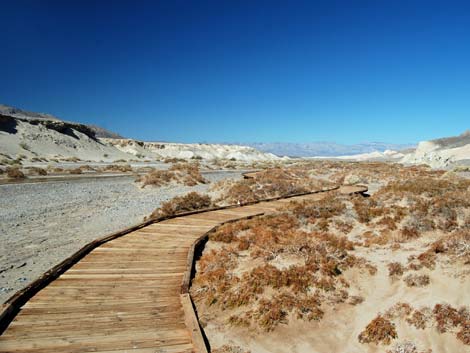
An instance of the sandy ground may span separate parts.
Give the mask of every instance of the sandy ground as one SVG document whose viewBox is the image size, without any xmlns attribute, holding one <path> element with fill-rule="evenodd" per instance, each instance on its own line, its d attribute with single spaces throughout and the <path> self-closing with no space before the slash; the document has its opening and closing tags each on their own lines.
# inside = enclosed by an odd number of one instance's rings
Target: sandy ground
<svg viewBox="0 0 470 353">
<path fill-rule="evenodd" d="M 117 177 L 115 178 L 98 178 L 68 181 L 0 185 L 0 240 L 2 244 L 0 254 L 0 299 L 2 303 L 15 292 L 29 284 L 40 275 L 73 253 L 92 240 L 133 225 L 140 222 L 164 201 L 190 191 L 206 191 L 211 184 L 189 187 L 178 185 L 156 188 L 148 187 L 142 190 L 134 182 L 133 177 Z M 207 172 L 203 175 L 212 182 L 225 178 L 240 178 L 241 172 Z"/>
</svg>

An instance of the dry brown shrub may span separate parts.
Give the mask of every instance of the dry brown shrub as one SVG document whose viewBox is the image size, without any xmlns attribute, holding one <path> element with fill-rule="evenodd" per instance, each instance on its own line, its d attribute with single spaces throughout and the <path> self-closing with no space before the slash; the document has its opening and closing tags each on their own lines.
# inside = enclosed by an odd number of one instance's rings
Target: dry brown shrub
<svg viewBox="0 0 470 353">
<path fill-rule="evenodd" d="M 444 333 L 462 324 L 463 324 L 462 316 L 460 315 L 459 311 L 448 304 L 436 304 L 433 309 L 434 318 L 436 322 L 437 329 L 440 333 Z"/>
<path fill-rule="evenodd" d="M 409 342 L 405 341 L 406 342 L 397 343 L 393 349 L 391 350 L 387 350 L 387 353 L 432 353 L 432 350 L 430 349 L 426 351 L 419 351 L 415 344 L 413 342 Z"/>
<path fill-rule="evenodd" d="M 22 179 L 26 178 L 25 174 L 18 168 L 15 168 L 9 167 L 7 168 L 6 169 L 6 174 L 9 179 Z"/>
<path fill-rule="evenodd" d="M 392 320 L 400 318 L 405 318 L 409 315 L 410 315 L 413 309 L 412 308 L 408 303 L 398 302 L 388 309 L 384 315 L 385 319 Z"/>
<path fill-rule="evenodd" d="M 424 329 L 427 327 L 428 323 L 432 317 L 430 311 L 425 308 L 424 308 L 420 310 L 414 310 L 411 316 L 406 319 L 407 322 L 411 325 L 412 325 L 418 329 Z"/>
<path fill-rule="evenodd" d="M 80 168 L 71 168 L 73 169 L 69 169 L 68 172 L 70 174 L 82 174 L 82 169 Z"/>
<path fill-rule="evenodd" d="M 404 268 L 402 264 L 398 262 L 392 262 L 387 265 L 389 273 L 389 276 L 394 276 L 398 277 L 403 275 L 404 271 Z"/>
<path fill-rule="evenodd" d="M 468 320 L 461 324 L 461 329 L 457 334 L 457 338 L 461 341 L 466 345 L 470 345 L 470 320 Z"/>
<path fill-rule="evenodd" d="M 286 209 L 286 210 L 291 212 L 298 218 L 307 220 L 308 222 L 315 223 L 319 219 L 329 219 L 335 216 L 341 215 L 344 211 L 346 207 L 343 201 L 336 196 L 332 194 L 319 201 L 294 201 L 290 202 Z"/>
<path fill-rule="evenodd" d="M 136 180 L 136 182 L 141 182 L 143 188 L 149 185 L 156 186 L 162 186 L 174 182 L 181 183 L 187 186 L 194 186 L 201 183 L 205 183 L 208 181 L 203 178 L 199 170 L 199 165 L 196 163 L 179 163 L 174 165 L 168 170 L 154 170 L 143 176 L 139 176 Z"/>
<path fill-rule="evenodd" d="M 30 167 L 28 168 L 27 169 L 29 174 L 32 175 L 46 176 L 47 174 L 47 170 L 39 167 Z"/>
<path fill-rule="evenodd" d="M 165 158 L 164 161 L 164 163 L 168 163 L 166 164 L 173 163 L 171 164 L 176 163 L 185 163 L 186 161 L 185 159 L 177 158 Z"/>
<path fill-rule="evenodd" d="M 356 305 L 361 304 L 364 300 L 365 299 L 361 296 L 354 295 L 356 296 L 350 296 L 349 299 L 348 303 L 351 305 Z"/>
<path fill-rule="evenodd" d="M 221 347 L 211 350 L 212 353 L 250 353 L 250 351 L 247 351 L 242 348 L 238 346 L 226 345 L 221 346 Z"/>
<path fill-rule="evenodd" d="M 404 281 L 408 287 L 421 287 L 429 285 L 430 281 L 430 280 L 429 276 L 425 274 L 421 275 L 415 274 L 410 274 L 404 278 Z"/>
<path fill-rule="evenodd" d="M 211 199 L 208 195 L 202 195 L 195 192 L 191 192 L 183 196 L 178 196 L 166 202 L 162 203 L 161 207 L 151 213 L 150 218 L 164 217 L 195 210 L 199 210 L 211 207 L 213 205 Z"/>
<path fill-rule="evenodd" d="M 366 343 L 383 344 L 387 345 L 391 343 L 392 339 L 396 339 L 398 336 L 395 327 L 394 323 L 390 321 L 379 315 L 370 322 L 363 331 L 359 334 L 358 338 L 360 343 Z"/>
<path fill-rule="evenodd" d="M 193 286 L 195 300 L 203 300 L 209 306 L 215 305 L 222 310 L 237 310 L 237 314 L 230 318 L 230 324 L 250 325 L 255 324 L 269 331 L 286 320 L 290 313 L 307 320 L 317 320 L 322 317 L 321 302 L 326 300 L 330 303 L 340 303 L 348 300 L 347 282 L 341 275 L 346 269 L 356 266 L 366 268 L 371 265 L 349 253 L 354 249 L 353 243 L 346 238 L 326 233 L 307 233 L 299 229 L 301 224 L 295 216 L 287 212 L 279 213 L 224 225 L 210 235 L 210 239 L 224 243 L 223 249 L 207 253 L 202 256 Z M 251 260 L 262 259 L 264 264 L 246 270 L 240 274 L 232 271 L 239 259 L 247 257 Z M 269 262 L 284 256 L 297 259 L 297 263 L 284 268 L 278 268 Z M 273 290 L 273 297 L 264 297 Z M 248 250 L 250 255 L 239 253 Z M 312 295 L 312 291 L 322 295 Z M 240 313 L 239 307 L 244 308 Z"/>
<path fill-rule="evenodd" d="M 113 164 L 105 166 L 103 170 L 107 172 L 121 172 L 125 173 L 126 172 L 130 172 L 133 170 L 131 166 L 128 164 L 123 164 L 119 165 L 115 164 Z"/>
<path fill-rule="evenodd" d="M 366 232 L 362 234 L 362 238 L 364 239 L 363 246 L 368 247 L 369 247 L 373 245 L 380 245 L 380 246 L 388 244 L 391 236 L 389 232 L 385 231 L 386 232 L 380 232 L 380 234 L 376 234 L 375 232 L 370 231 L 366 231 Z"/>
<path fill-rule="evenodd" d="M 245 203 L 263 199 L 299 194 L 321 189 L 332 184 L 323 180 L 317 179 L 313 176 L 307 168 L 297 167 L 286 167 L 282 168 L 276 167 L 258 172 L 254 178 L 241 180 L 234 182 L 223 182 L 217 184 L 218 189 L 223 192 L 222 200 L 230 204 L 239 203 Z"/>
<path fill-rule="evenodd" d="M 443 236 L 438 240 L 431 244 L 428 249 L 417 257 L 421 265 L 433 270 L 438 256 L 443 255 L 449 256 L 456 260 L 461 261 L 465 264 L 470 264 L 470 230 L 464 229 Z"/>
<path fill-rule="evenodd" d="M 136 182 L 142 182 L 142 188 L 149 185 L 156 186 L 162 186 L 168 184 L 173 181 L 177 180 L 176 174 L 172 172 L 169 172 L 165 170 L 154 170 L 147 174 L 136 178 Z"/>
</svg>

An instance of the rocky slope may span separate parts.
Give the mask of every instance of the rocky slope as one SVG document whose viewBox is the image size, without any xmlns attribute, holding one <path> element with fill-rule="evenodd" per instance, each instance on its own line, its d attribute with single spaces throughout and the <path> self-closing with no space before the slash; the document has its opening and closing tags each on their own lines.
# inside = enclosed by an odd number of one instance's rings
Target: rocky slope
<svg viewBox="0 0 470 353">
<path fill-rule="evenodd" d="M 401 162 L 409 164 L 427 164 L 434 168 L 447 168 L 459 165 L 470 165 L 470 131 L 467 131 L 458 136 L 436 139 L 437 140 L 424 141 L 420 142 L 414 152 L 406 154 L 401 160 Z"/>
<path fill-rule="evenodd" d="M 3 158 L 12 159 L 75 159 L 110 162 L 117 160 L 158 160 L 169 158 L 191 159 L 191 158 L 212 160 L 217 159 L 232 159 L 240 161 L 267 161 L 280 159 L 276 156 L 268 153 L 263 153 L 253 148 L 244 146 L 213 144 L 189 144 L 154 142 L 144 142 L 131 139 L 124 139 L 119 135 L 98 127 L 60 120 L 56 117 L 47 114 L 26 112 L 16 108 L 0 105 L 0 154 Z"/>
</svg>

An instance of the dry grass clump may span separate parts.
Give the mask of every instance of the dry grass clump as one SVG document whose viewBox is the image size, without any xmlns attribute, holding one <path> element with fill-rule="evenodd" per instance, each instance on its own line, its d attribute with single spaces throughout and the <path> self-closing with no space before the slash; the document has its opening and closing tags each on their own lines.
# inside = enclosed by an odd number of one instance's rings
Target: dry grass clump
<svg viewBox="0 0 470 353">
<path fill-rule="evenodd" d="M 415 274 L 410 274 L 403 279 L 405 283 L 408 287 L 421 287 L 429 285 L 430 281 L 430 280 L 429 276 L 425 274 L 421 275 Z"/>
<path fill-rule="evenodd" d="M 141 182 L 143 188 L 149 185 L 156 186 L 161 186 L 166 185 L 172 182 L 181 183 L 188 186 L 194 186 L 203 183 L 203 184 L 208 182 L 201 174 L 199 168 L 199 164 L 195 163 L 177 163 L 168 170 L 154 170 L 143 176 L 139 176 L 136 180 L 137 182 Z"/>
<path fill-rule="evenodd" d="M 180 213 L 192 211 L 211 207 L 213 205 L 210 197 L 206 195 L 202 195 L 196 192 L 191 192 L 183 196 L 178 196 L 166 202 L 162 203 L 161 207 L 152 212 L 149 218 L 155 218 L 168 216 L 173 215 Z"/>
<path fill-rule="evenodd" d="M 25 174 L 18 168 L 11 167 L 7 167 L 9 168 L 6 168 L 6 174 L 9 179 L 17 179 L 17 180 L 26 178 Z"/>
<path fill-rule="evenodd" d="M 379 315 L 373 319 L 359 335 L 358 338 L 359 342 L 363 343 L 367 343 L 382 344 L 389 345 L 394 338 L 395 340 L 398 336 L 394 323 L 380 315 Z"/>
</svg>

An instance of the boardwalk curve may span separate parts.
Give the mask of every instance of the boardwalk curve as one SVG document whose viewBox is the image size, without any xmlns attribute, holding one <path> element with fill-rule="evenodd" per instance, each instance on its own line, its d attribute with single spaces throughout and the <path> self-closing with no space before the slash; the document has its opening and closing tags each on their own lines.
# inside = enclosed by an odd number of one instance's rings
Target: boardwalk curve
<svg viewBox="0 0 470 353">
<path fill-rule="evenodd" d="M 36 283 L 12 297 L 5 305 L 0 320 L 6 328 L 0 339 L 0 352 L 22 352 L 41 353 L 48 352 L 67 353 L 90 352 L 113 353 L 135 352 L 140 353 L 207 352 L 188 292 L 195 248 L 209 231 L 223 223 L 269 213 L 294 199 L 320 200 L 330 192 L 353 193 L 366 192 L 367 188 L 359 186 L 346 186 L 338 189 L 237 207 L 224 208 L 189 214 L 155 222 L 150 222 L 94 242 L 79 254 L 57 266 Z"/>
</svg>

